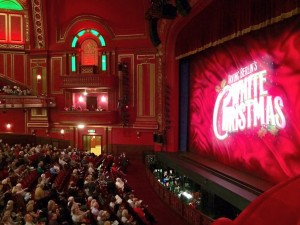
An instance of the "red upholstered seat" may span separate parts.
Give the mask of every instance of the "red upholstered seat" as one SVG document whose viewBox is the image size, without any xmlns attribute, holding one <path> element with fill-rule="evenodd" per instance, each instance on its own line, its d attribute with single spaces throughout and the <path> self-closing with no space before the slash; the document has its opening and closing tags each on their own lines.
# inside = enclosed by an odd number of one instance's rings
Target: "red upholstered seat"
<svg viewBox="0 0 300 225">
<path fill-rule="evenodd" d="M 227 219 L 221 218 L 215 221 L 212 225 L 274 225 L 296 225 L 300 224 L 300 190 L 300 175 L 297 176 L 275 186 L 270 189 L 255 199 L 250 205 L 245 208 L 242 212 L 232 223 Z"/>
</svg>

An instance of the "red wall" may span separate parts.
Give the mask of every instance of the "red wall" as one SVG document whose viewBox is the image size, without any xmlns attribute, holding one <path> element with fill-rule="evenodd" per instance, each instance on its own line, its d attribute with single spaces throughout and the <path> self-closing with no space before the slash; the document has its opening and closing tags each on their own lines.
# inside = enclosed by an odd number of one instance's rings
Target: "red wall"
<svg viewBox="0 0 300 225">
<path fill-rule="evenodd" d="M 23 112 L 23 110 L 17 110 L 11 109 L 7 110 L 1 109 L 0 114 L 0 132 L 4 132 L 19 133 L 25 133 L 26 113 Z M 6 124 L 7 124 L 9 123 L 11 124 L 11 128 L 9 129 L 6 128 Z"/>
<path fill-rule="evenodd" d="M 112 139 L 112 144 L 116 144 L 133 145 L 153 145 L 153 131 L 149 130 L 136 129 L 130 128 L 114 128 L 112 131 L 111 135 Z"/>
</svg>

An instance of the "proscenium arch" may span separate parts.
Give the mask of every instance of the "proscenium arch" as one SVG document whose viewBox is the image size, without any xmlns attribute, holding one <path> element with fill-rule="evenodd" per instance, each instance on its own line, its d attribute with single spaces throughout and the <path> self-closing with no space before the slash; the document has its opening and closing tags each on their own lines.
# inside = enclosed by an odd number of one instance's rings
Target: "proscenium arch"
<svg viewBox="0 0 300 225">
<path fill-rule="evenodd" d="M 105 47 L 106 45 L 106 43 L 103 37 L 97 30 L 93 29 L 85 29 L 80 31 L 74 36 L 74 38 L 72 40 L 71 47 L 74 48 L 76 47 L 78 40 L 78 39 L 86 34 L 91 34 L 93 35 L 98 39 L 101 46 L 101 47 Z"/>
</svg>

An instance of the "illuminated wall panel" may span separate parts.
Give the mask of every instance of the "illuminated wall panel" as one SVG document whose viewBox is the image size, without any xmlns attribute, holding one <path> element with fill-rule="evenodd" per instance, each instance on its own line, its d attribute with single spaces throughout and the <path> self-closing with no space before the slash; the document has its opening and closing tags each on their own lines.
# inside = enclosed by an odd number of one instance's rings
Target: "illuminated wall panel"
<svg viewBox="0 0 300 225">
<path fill-rule="evenodd" d="M 300 16 L 292 21 L 285 21 L 268 28 L 244 36 L 196 55 L 191 61 L 190 100 L 190 134 L 189 141 L 191 151 L 206 157 L 213 158 L 236 169 L 245 171 L 274 183 L 277 183 L 293 176 L 300 174 L 300 132 L 299 128 L 300 120 L 300 47 L 299 43 L 300 35 Z"/>
<path fill-rule="evenodd" d="M 7 26 L 7 14 L 0 13 L 0 42 L 7 42 L 8 37 Z"/>
<path fill-rule="evenodd" d="M 23 43 L 23 19 L 22 15 L 9 15 L 9 41 L 12 43 Z"/>
</svg>

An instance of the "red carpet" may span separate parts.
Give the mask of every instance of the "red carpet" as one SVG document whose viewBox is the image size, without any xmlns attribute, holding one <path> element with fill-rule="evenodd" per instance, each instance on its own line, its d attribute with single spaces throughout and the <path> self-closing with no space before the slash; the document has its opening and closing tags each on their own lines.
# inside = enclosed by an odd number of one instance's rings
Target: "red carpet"
<svg viewBox="0 0 300 225">
<path fill-rule="evenodd" d="M 146 174 L 145 165 L 141 159 L 130 159 L 130 164 L 128 168 L 128 173 L 126 177 L 130 186 L 134 189 L 134 193 L 137 198 L 142 199 L 144 204 L 148 205 L 149 212 L 155 217 L 157 221 L 156 225 L 189 225 L 183 218 L 170 208 L 167 204 L 163 202 L 153 189 L 150 184 L 147 178 Z"/>
</svg>

